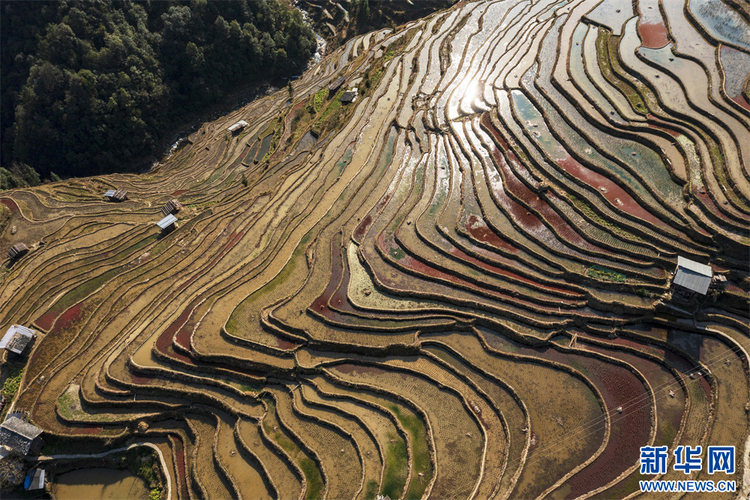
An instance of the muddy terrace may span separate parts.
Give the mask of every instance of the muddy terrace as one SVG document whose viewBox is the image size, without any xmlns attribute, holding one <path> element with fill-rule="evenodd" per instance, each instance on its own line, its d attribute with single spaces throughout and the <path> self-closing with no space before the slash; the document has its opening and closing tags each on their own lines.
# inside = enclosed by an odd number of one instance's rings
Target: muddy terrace
<svg viewBox="0 0 750 500">
<path fill-rule="evenodd" d="M 4 222 L 1 247 L 24 241 L 32 251 L 0 272 L 0 319 L 34 327 L 41 336 L 30 357 L 15 406 L 29 410 L 34 423 L 74 448 L 112 447 L 152 438 L 169 459 L 173 498 L 180 498 L 470 498 L 621 498 L 638 491 L 640 445 L 734 445 L 738 451 L 736 475 L 693 473 L 696 479 L 733 479 L 748 494 L 748 274 L 750 199 L 749 26 L 738 13 L 731 24 L 697 0 L 467 1 L 415 23 L 354 38 L 293 82 L 293 89 L 270 94 L 195 131 L 183 147 L 149 173 L 80 179 L 0 193 Z M 689 304 L 674 306 L 669 285 L 679 255 L 707 264 L 727 281 Z M 171 198 L 181 203 L 176 230 L 162 235 L 155 224 Z M 124 189 L 129 199 L 118 204 L 101 199 L 108 189 Z M 355 103 L 340 103 L 344 90 L 359 87 Z M 249 125 L 235 135 L 226 129 L 242 119 Z M 343 76 L 346 83 L 332 92 L 328 87 Z M 686 478 L 670 468 L 666 478 Z"/>
</svg>

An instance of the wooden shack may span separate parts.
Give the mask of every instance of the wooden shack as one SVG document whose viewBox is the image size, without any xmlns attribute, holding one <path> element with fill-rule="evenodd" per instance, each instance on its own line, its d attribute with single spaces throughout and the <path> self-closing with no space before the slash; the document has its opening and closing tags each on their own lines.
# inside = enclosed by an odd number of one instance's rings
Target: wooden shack
<svg viewBox="0 0 750 500">
<path fill-rule="evenodd" d="M 355 102 L 358 96 L 358 90 L 356 89 L 352 89 L 343 93 L 339 100 L 343 104 L 347 104 Z"/>
<path fill-rule="evenodd" d="M 174 214 L 182 209 L 182 205 L 180 203 L 177 199 L 172 199 L 165 204 L 162 208 L 161 211 L 164 216 L 166 216 L 170 214 Z"/>
<path fill-rule="evenodd" d="M 120 189 L 115 190 L 109 190 L 104 193 L 104 197 L 109 201 L 117 202 L 121 202 L 127 200 L 127 191 Z"/>
<path fill-rule="evenodd" d="M 37 453 L 43 445 L 43 441 L 40 436 L 43 430 L 21 419 L 10 415 L 0 427 L 0 445 L 6 447 L 13 454 L 20 456 L 24 456 Z"/>
<path fill-rule="evenodd" d="M 29 250 L 27 246 L 23 243 L 14 244 L 9 250 L 8 255 L 9 259 L 15 260 L 21 257 L 26 254 Z"/>
<path fill-rule="evenodd" d="M 338 89 L 342 87 L 346 81 L 346 78 L 347 77 L 343 76 L 336 79 L 330 84 L 328 88 L 329 92 L 329 98 L 333 97 L 338 90 Z"/>
</svg>

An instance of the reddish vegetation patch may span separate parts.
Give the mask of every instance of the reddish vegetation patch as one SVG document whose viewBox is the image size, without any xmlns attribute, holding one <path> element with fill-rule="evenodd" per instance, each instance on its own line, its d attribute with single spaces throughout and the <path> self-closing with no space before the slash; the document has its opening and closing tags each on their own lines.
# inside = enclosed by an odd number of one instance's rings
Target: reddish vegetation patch
<svg viewBox="0 0 750 500">
<path fill-rule="evenodd" d="M 712 216 L 717 218 L 729 224 L 734 224 L 736 221 L 727 217 L 716 204 L 705 188 L 701 188 L 697 190 L 693 189 L 693 193 L 696 199 L 700 201 L 703 207 L 710 212 Z"/>
<path fill-rule="evenodd" d="M 353 239 L 358 242 L 362 239 L 371 225 L 374 219 L 374 215 L 379 214 L 391 197 L 390 192 L 382 197 L 371 211 L 356 228 L 353 233 Z"/>
<path fill-rule="evenodd" d="M 174 450 L 175 464 L 177 471 L 177 480 L 178 486 L 182 493 L 177 496 L 180 498 L 187 497 L 187 483 L 185 469 L 184 446 L 182 442 L 182 438 L 177 434 L 169 434 L 168 436 Z"/>
<path fill-rule="evenodd" d="M 195 325 L 191 323 L 189 323 L 178 331 L 174 338 L 174 342 L 186 350 L 190 351 L 190 342 L 191 334 Z"/>
<path fill-rule="evenodd" d="M 338 244 L 341 241 L 337 238 L 331 239 L 331 256 L 332 258 L 330 280 L 324 292 L 317 298 L 313 302 L 310 307 L 314 311 L 322 313 L 327 309 L 327 305 L 332 295 L 336 290 L 342 278 L 343 265 L 342 261 L 341 250 Z"/>
<path fill-rule="evenodd" d="M 371 224 L 373 219 L 372 220 L 372 215 L 368 214 L 361 222 L 354 231 L 353 236 L 356 240 L 360 240 L 364 235 Z"/>
<path fill-rule="evenodd" d="M 600 392 L 609 411 L 611 424 L 611 434 L 605 450 L 593 462 L 577 473 L 567 483 L 571 489 L 566 498 L 575 498 L 615 479 L 637 461 L 641 447 L 647 444 L 651 433 L 651 405 L 645 387 L 635 375 L 625 368 L 590 357 L 558 351 L 552 348 L 531 348 L 518 345 L 518 354 L 541 358 L 571 366 L 584 373 L 586 377 Z M 598 428 L 603 434 L 604 420 L 602 418 L 590 423 L 571 423 L 572 427 L 569 432 L 574 435 L 578 425 L 584 425 L 586 436 L 593 435 Z M 592 454 L 599 448 L 599 444 L 590 440 L 587 444 L 587 452 Z M 622 406 L 624 413 L 618 413 L 615 409 Z M 648 404 L 634 404 L 634 402 L 648 401 Z"/>
<path fill-rule="evenodd" d="M 638 24 L 638 31 L 643 43 L 644 48 L 658 49 L 667 45 L 669 41 L 667 30 L 663 22 L 649 23 L 643 23 L 639 21 Z"/>
<path fill-rule="evenodd" d="M 406 268 L 414 271 L 423 277 L 430 277 L 459 286 L 483 297 L 490 297 L 501 302 L 517 304 L 532 310 L 542 311 L 547 314 L 555 314 L 556 310 L 539 305 L 520 298 L 513 297 L 508 294 L 489 289 L 485 287 L 458 277 L 453 274 L 431 266 L 420 260 L 406 253 L 398 259 L 398 263 Z M 404 249 L 397 244 L 392 234 L 381 233 L 376 241 L 378 246 L 384 254 L 389 254 L 393 251 L 399 251 L 404 252 Z M 384 276 L 379 276 L 382 282 L 387 282 L 388 278 Z"/>
<path fill-rule="evenodd" d="M 53 324 L 57 316 L 57 311 L 53 310 L 50 310 L 37 320 L 34 322 L 35 326 L 40 329 L 45 331 L 49 331 Z"/>
<path fill-rule="evenodd" d="M 150 377 L 144 376 L 135 375 L 132 371 L 128 371 L 128 374 L 132 383 L 136 384 L 137 385 L 146 385 L 151 379 Z"/>
<path fill-rule="evenodd" d="M 577 362 L 587 370 L 586 376 L 601 391 L 610 414 L 612 429 L 608 443 L 602 454 L 567 482 L 572 488 L 566 498 L 575 498 L 599 486 L 603 486 L 616 478 L 639 459 L 640 447 L 648 443 L 651 432 L 650 414 L 652 409 L 650 404 L 633 404 L 633 401 L 650 401 L 645 397 L 647 393 L 643 385 L 634 374 L 624 368 L 583 356 L 567 355 L 567 363 Z M 623 414 L 614 410 L 621 406 Z"/>
<path fill-rule="evenodd" d="M 167 349 L 171 344 L 174 336 L 178 329 L 186 323 L 196 304 L 194 300 L 180 315 L 177 319 L 170 324 L 164 332 L 160 335 L 155 344 L 156 349 L 162 353 L 166 353 Z M 189 346 L 189 339 L 188 344 Z"/>
<path fill-rule="evenodd" d="M 79 319 L 81 315 L 81 311 L 83 302 L 79 302 L 79 303 L 70 308 L 64 313 L 61 316 L 57 321 L 54 328 L 53 327 L 53 332 L 66 328 L 71 324 Z"/>
<path fill-rule="evenodd" d="M 282 339 L 279 337 L 276 338 L 277 343 L 277 347 L 280 349 L 287 350 L 291 350 L 297 347 L 298 344 Z"/>
<path fill-rule="evenodd" d="M 20 210 L 18 206 L 14 200 L 7 198 L 2 198 L 1 200 L 0 198 L 0 203 L 8 207 L 13 214 L 16 215 L 20 213 Z"/>
<path fill-rule="evenodd" d="M 194 366 L 197 366 L 197 363 L 193 361 L 190 357 L 186 355 L 176 351 L 175 350 L 172 345 L 169 345 L 164 352 L 168 357 L 174 360 L 181 361 L 184 363 Z"/>
<path fill-rule="evenodd" d="M 467 254 L 456 247 L 451 247 L 451 254 L 459 258 L 464 261 L 471 263 L 491 273 L 515 280 L 527 285 L 543 287 L 548 292 L 567 294 L 573 294 L 573 291 L 552 286 L 543 285 L 534 280 L 525 277 L 513 272 L 486 263 Z M 573 301 L 568 299 L 559 300 L 568 304 L 573 304 Z M 574 294 L 576 295 L 580 297 L 580 294 Z"/>
<path fill-rule="evenodd" d="M 178 196 L 183 194 L 187 192 L 189 190 L 179 190 L 174 192 L 173 192 L 171 196 Z"/>
<path fill-rule="evenodd" d="M 750 110 L 750 103 L 745 99 L 743 95 L 739 95 L 731 99 L 742 107 L 748 110 Z"/>
<path fill-rule="evenodd" d="M 634 367 L 647 379 L 656 393 L 657 400 L 661 399 L 658 394 L 663 392 L 669 386 L 664 382 L 657 382 L 658 378 L 665 372 L 670 373 L 672 386 L 675 390 L 679 390 L 679 383 L 671 374 L 668 369 L 664 369 L 658 364 L 650 360 L 633 353 L 624 353 L 618 350 L 612 349 L 590 344 L 586 344 L 586 349 L 619 359 L 631 364 Z M 671 424 L 673 429 L 679 429 L 685 410 L 685 406 L 681 406 L 678 410 L 665 410 L 659 413 L 658 417 L 661 422 L 667 419 Z M 657 442 L 656 445 L 671 445 L 671 442 Z M 662 438 L 664 437 L 657 434 L 657 437 Z"/>
<path fill-rule="evenodd" d="M 87 426 L 84 427 L 76 425 L 74 426 L 70 426 L 68 427 L 72 434 L 77 435 L 96 435 L 100 434 L 104 427 L 98 426 L 93 426 L 95 427 Z"/>
<path fill-rule="evenodd" d="M 511 253 L 517 253 L 518 249 L 513 245 L 502 239 L 486 225 L 484 221 L 472 213 L 467 219 L 464 228 L 468 234 L 477 240 Z"/>
<path fill-rule="evenodd" d="M 508 155 L 513 168 L 509 164 L 499 149 L 491 144 L 490 151 L 498 169 L 502 174 L 503 181 L 502 186 L 490 185 L 499 204 L 507 210 L 512 220 L 528 232 L 535 235 L 549 244 L 561 243 L 573 252 L 575 247 L 608 255 L 612 253 L 590 243 L 579 234 L 551 207 L 517 177 L 516 171 L 522 174 L 528 171 L 520 160 L 509 147 L 491 121 L 489 116 L 486 112 L 482 118 L 481 123 L 484 129 L 489 132 Z M 555 232 L 550 231 L 538 216 L 529 211 L 515 200 L 520 200 L 546 220 L 549 225 L 555 228 Z"/>
<path fill-rule="evenodd" d="M 652 114 L 648 114 L 648 120 L 647 125 L 651 128 L 665 132 L 676 138 L 682 135 L 682 132 L 676 129 L 669 126 L 663 125 L 656 125 L 655 122 L 659 122 L 661 120 Z"/>
<path fill-rule="evenodd" d="M 73 306 L 66 311 L 58 318 L 59 310 L 54 308 L 49 311 L 36 321 L 35 324 L 38 328 L 51 333 L 59 331 L 68 327 L 72 323 L 78 320 L 81 315 L 81 310 L 83 302 L 80 302 Z"/>
<path fill-rule="evenodd" d="M 586 183 L 603 194 L 606 199 L 613 205 L 641 219 L 660 227 L 668 227 L 665 223 L 643 208 L 634 198 L 618 185 L 614 182 L 603 176 L 585 167 L 572 157 L 569 156 L 561 161 L 557 161 L 557 164 L 570 174 Z"/>
</svg>

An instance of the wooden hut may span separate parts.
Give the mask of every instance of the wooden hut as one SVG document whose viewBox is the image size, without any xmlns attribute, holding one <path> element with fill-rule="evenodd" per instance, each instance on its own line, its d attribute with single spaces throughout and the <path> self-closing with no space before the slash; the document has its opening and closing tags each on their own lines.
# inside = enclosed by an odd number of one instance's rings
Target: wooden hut
<svg viewBox="0 0 750 500">
<path fill-rule="evenodd" d="M 9 249 L 8 254 L 9 259 L 14 260 L 26 254 L 29 250 L 27 246 L 23 243 L 19 243 L 14 245 Z"/>
<path fill-rule="evenodd" d="M 43 441 L 40 436 L 43 430 L 25 421 L 14 416 L 9 416 L 0 427 L 0 445 L 9 449 L 11 453 L 20 456 L 24 456 L 37 453 L 43 445 Z"/>
<path fill-rule="evenodd" d="M 329 98 L 333 97 L 338 90 L 338 89 L 342 87 L 346 81 L 346 78 L 347 77 L 343 76 L 336 79 L 330 84 L 328 88 L 329 92 Z"/>
<path fill-rule="evenodd" d="M 347 104 L 355 102 L 358 96 L 358 90 L 356 89 L 352 89 L 345 92 L 344 92 L 340 98 L 340 102 L 343 104 Z"/>
<path fill-rule="evenodd" d="M 162 208 L 161 211 L 164 216 L 175 213 L 181 210 L 182 206 L 178 200 L 172 199 L 165 204 Z"/>
<path fill-rule="evenodd" d="M 121 202 L 127 200 L 127 191 L 120 189 L 115 190 L 109 190 L 104 193 L 104 196 L 107 200 L 115 202 Z"/>
</svg>

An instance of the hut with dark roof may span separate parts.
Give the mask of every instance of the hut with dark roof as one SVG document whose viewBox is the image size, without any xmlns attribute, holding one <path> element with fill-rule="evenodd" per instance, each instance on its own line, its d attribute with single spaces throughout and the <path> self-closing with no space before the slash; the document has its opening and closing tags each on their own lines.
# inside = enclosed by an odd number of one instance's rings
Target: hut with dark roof
<svg viewBox="0 0 750 500">
<path fill-rule="evenodd" d="M 161 211 L 164 216 L 175 213 L 182 209 L 182 205 L 180 203 L 177 199 L 172 199 L 165 204 L 162 208 Z"/>
<path fill-rule="evenodd" d="M 355 102 L 358 96 L 358 90 L 356 89 L 352 89 L 343 93 L 339 99 L 342 104 L 347 104 Z"/>
<path fill-rule="evenodd" d="M 329 98 L 331 98 L 338 90 L 338 89 L 342 87 L 346 81 L 346 77 L 342 76 L 332 81 L 328 88 L 329 92 Z"/>
<path fill-rule="evenodd" d="M 26 254 L 29 250 L 27 246 L 23 243 L 14 244 L 9 250 L 8 255 L 9 259 L 15 260 L 21 257 Z"/>
<path fill-rule="evenodd" d="M 12 453 L 22 456 L 38 453 L 43 444 L 43 440 L 41 439 L 42 429 L 12 415 L 6 419 L 0 427 L 0 445 L 8 448 Z"/>
</svg>

